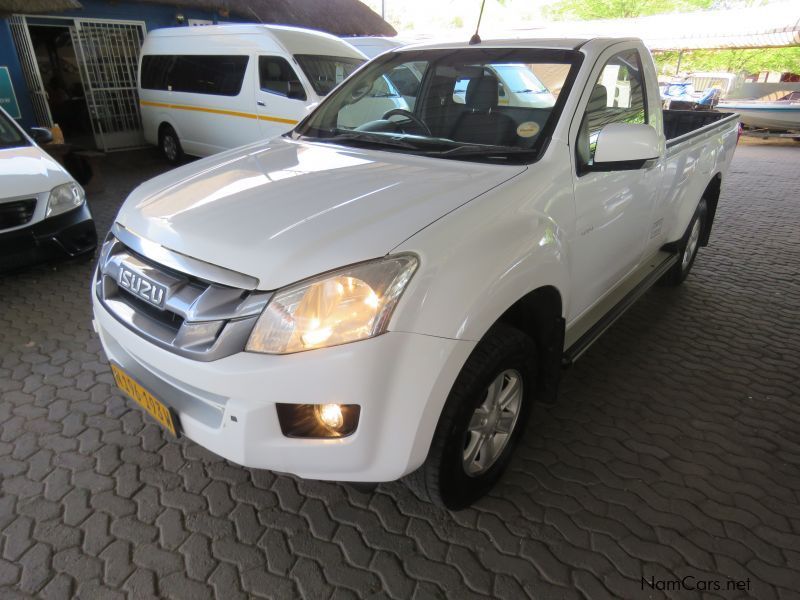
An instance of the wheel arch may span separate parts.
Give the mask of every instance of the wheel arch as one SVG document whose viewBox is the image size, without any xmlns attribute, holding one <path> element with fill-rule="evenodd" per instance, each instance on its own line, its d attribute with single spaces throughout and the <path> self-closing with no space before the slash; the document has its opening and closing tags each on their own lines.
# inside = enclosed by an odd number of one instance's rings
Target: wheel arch
<svg viewBox="0 0 800 600">
<path fill-rule="evenodd" d="M 175 124 L 166 117 L 159 118 L 159 124 L 157 130 L 157 140 L 160 145 L 162 135 L 166 128 L 171 128 L 177 135 L 180 141 L 181 137 L 180 133 Z"/>
<path fill-rule="evenodd" d="M 699 242 L 701 246 L 707 246 L 710 236 L 716 212 L 721 190 L 722 177 L 722 173 L 716 173 L 708 184 L 700 198 L 706 200 L 707 208 L 706 218 Z"/>
<path fill-rule="evenodd" d="M 664 245 L 663 249 L 669 251 L 680 251 L 688 236 L 688 228 L 701 200 L 705 200 L 707 209 L 706 216 L 699 242 L 699 246 L 707 246 L 716 213 L 721 188 L 722 174 L 718 171 L 713 176 L 695 202 L 691 204 L 687 203 L 682 206 L 677 223 L 674 240 Z"/>
<path fill-rule="evenodd" d="M 554 402 L 557 395 L 564 341 L 565 320 L 563 316 L 563 300 L 560 291 L 553 285 L 544 285 L 529 292 L 520 298 L 501 315 L 497 321 L 514 327 L 522 331 L 534 340 L 537 348 L 536 367 L 537 376 L 536 381 L 537 399 L 550 403 Z"/>
</svg>

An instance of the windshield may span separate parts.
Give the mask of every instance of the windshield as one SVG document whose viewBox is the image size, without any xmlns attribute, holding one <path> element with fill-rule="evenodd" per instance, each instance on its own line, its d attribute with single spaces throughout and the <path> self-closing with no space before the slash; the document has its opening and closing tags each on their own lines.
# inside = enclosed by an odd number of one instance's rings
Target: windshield
<svg viewBox="0 0 800 600">
<path fill-rule="evenodd" d="M 322 55 L 304 55 L 300 54 L 295 57 L 301 68 L 309 80 L 316 93 L 321 96 L 326 95 L 366 61 L 363 59 Z"/>
<path fill-rule="evenodd" d="M 573 51 L 511 48 L 460 48 L 400 51 L 386 54 L 374 60 L 348 80 L 290 135 L 352 146 L 370 146 L 393 151 L 467 160 L 510 160 L 528 162 L 535 161 L 549 136 L 566 97 L 580 57 Z"/>
<path fill-rule="evenodd" d="M 10 148 L 30 145 L 28 140 L 24 137 L 17 127 L 5 113 L 0 110 L 0 148 Z"/>
</svg>

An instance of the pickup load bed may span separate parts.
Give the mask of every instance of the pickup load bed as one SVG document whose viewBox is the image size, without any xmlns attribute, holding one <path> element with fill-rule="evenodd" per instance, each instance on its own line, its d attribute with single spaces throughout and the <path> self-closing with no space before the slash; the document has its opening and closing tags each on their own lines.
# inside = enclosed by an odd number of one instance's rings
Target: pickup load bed
<svg viewBox="0 0 800 600">
<path fill-rule="evenodd" d="M 736 114 L 711 111 L 669 110 L 664 110 L 664 132 L 667 142 L 672 145 L 681 141 L 682 136 L 695 136 L 703 130 L 722 121 L 726 123 L 737 121 Z"/>
<path fill-rule="evenodd" d="M 676 286 L 687 277 L 700 247 L 709 243 L 720 190 L 738 140 L 738 118 L 712 113 L 662 112 L 653 58 L 639 39 L 517 39 L 410 46 L 380 55 L 341 84 L 289 134 L 203 159 L 142 184 L 126 200 L 104 245 L 93 284 L 94 320 L 119 385 L 172 433 L 183 435 L 236 463 L 326 480 L 378 482 L 406 477 L 419 495 L 450 508 L 461 508 L 484 494 L 503 473 L 536 401 L 555 402 L 562 365 L 574 361 L 637 298 L 657 281 Z M 383 113 L 373 99 L 391 93 L 398 107 Z"/>
</svg>

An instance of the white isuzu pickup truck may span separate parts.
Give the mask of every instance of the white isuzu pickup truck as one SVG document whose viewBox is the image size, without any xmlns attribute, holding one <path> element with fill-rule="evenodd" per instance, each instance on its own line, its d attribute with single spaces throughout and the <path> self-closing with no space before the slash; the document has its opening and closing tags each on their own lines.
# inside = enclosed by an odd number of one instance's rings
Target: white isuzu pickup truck
<svg viewBox="0 0 800 600">
<path fill-rule="evenodd" d="M 551 402 L 556 397 L 561 367 L 576 359 L 630 304 L 656 281 L 679 285 L 690 271 L 698 249 L 708 243 L 722 183 L 738 141 L 738 116 L 709 112 L 662 111 L 654 63 L 641 41 L 634 39 L 533 39 L 476 43 L 418 45 L 383 54 L 348 78 L 290 133 L 185 165 L 142 184 L 127 198 L 103 246 L 93 283 L 94 319 L 117 384 L 173 434 L 185 436 L 234 463 L 317 479 L 373 483 L 408 478 L 419 495 L 454 510 L 485 494 L 505 469 L 535 401 Z M 407 107 L 377 113 L 370 96 L 384 92 L 389 79 Z M 497 75 L 524 66 L 541 89 L 513 89 L 515 81 Z M 519 101 L 539 93 L 539 102 Z"/>
</svg>

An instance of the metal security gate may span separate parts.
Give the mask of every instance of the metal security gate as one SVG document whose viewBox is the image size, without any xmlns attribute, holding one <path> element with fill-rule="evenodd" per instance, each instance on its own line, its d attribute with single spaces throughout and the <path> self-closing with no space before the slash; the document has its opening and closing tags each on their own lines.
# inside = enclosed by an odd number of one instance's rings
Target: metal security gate
<svg viewBox="0 0 800 600">
<path fill-rule="evenodd" d="M 14 15 L 8 18 L 12 36 L 20 62 L 33 107 L 36 124 L 42 127 L 53 127 L 53 122 L 47 96 L 41 76 L 25 16 Z"/>
<path fill-rule="evenodd" d="M 137 82 L 137 73 L 139 53 L 145 34 L 144 24 L 139 22 L 74 19 L 74 26 L 70 28 L 74 47 L 77 57 L 95 139 L 98 148 L 106 151 L 137 146 L 144 144 L 138 103 Z"/>
</svg>

